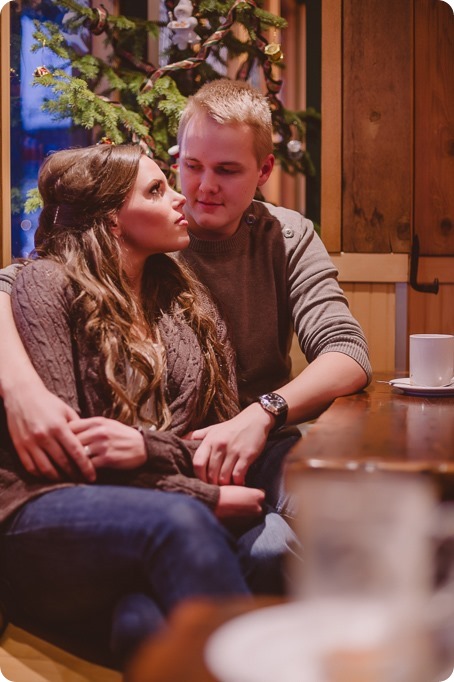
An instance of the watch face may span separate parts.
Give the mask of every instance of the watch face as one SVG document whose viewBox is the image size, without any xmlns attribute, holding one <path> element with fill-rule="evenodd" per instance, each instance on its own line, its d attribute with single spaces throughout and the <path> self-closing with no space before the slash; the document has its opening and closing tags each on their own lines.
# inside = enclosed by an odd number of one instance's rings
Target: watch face
<svg viewBox="0 0 454 682">
<path fill-rule="evenodd" d="M 288 408 L 286 401 L 280 396 L 273 393 L 263 395 L 259 398 L 260 402 L 265 409 L 267 409 L 275 414 L 279 414 L 287 410 Z"/>
</svg>

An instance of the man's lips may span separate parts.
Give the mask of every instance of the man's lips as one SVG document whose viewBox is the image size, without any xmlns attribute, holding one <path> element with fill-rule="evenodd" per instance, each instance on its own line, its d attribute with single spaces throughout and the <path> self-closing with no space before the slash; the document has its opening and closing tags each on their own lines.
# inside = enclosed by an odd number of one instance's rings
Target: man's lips
<svg viewBox="0 0 454 682">
<path fill-rule="evenodd" d="M 222 206 L 222 203 L 220 202 L 207 201 L 198 199 L 197 202 L 197 204 L 201 205 L 201 206 L 210 208 L 213 207 L 218 207 Z"/>
</svg>

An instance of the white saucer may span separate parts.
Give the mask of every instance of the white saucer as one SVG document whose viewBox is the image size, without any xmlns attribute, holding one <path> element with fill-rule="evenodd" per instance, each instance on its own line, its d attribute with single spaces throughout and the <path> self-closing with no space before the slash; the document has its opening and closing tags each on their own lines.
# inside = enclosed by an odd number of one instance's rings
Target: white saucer
<svg viewBox="0 0 454 682">
<path fill-rule="evenodd" d="M 319 682 L 323 679 L 322 662 L 327 650 L 341 646 L 369 649 L 388 634 L 391 627 L 389 613 L 381 603 L 360 603 L 349 608 L 347 618 L 345 608 L 337 613 L 332 603 L 313 605 L 291 602 L 293 603 L 262 608 L 234 619 L 217 629 L 208 641 L 205 650 L 205 662 L 210 671 L 222 682 Z"/>
<path fill-rule="evenodd" d="M 454 384 L 450 384 L 449 386 L 440 386 L 436 387 L 420 386 L 414 385 L 410 383 L 410 378 L 397 378 L 389 381 L 390 385 L 403 391 L 404 393 L 412 395 L 429 396 L 454 396 Z"/>
</svg>

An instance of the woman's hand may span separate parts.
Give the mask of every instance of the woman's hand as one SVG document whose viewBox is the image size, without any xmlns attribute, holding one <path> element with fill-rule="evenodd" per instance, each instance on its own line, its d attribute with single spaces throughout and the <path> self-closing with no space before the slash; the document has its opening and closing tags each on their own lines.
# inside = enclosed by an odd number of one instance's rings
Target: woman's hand
<svg viewBox="0 0 454 682">
<path fill-rule="evenodd" d="M 220 487 L 220 496 L 215 511 L 215 515 L 220 519 L 237 519 L 255 517 L 260 516 L 263 512 L 262 506 L 264 501 L 265 496 L 264 491 L 258 489 L 232 485 L 228 485 Z"/>
<path fill-rule="evenodd" d="M 119 469 L 135 469 L 146 463 L 147 457 L 144 439 L 140 432 L 133 428 L 115 420 L 102 417 L 92 417 L 70 422 L 70 428 L 83 447 L 85 452 L 96 469 L 104 468 Z"/>
</svg>

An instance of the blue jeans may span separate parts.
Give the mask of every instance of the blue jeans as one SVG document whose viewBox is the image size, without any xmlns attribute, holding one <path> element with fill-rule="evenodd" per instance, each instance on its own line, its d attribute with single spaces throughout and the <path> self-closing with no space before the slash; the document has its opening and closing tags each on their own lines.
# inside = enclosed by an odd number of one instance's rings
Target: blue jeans
<svg viewBox="0 0 454 682">
<path fill-rule="evenodd" d="M 302 436 L 297 429 L 288 428 L 282 434 L 278 432 L 268 440 L 263 451 L 250 467 L 246 476 L 246 486 L 264 489 L 266 503 L 280 514 L 291 517 L 295 516 L 295 506 L 290 495 L 286 491 L 283 479 L 283 469 L 284 461 L 289 451 Z"/>
<path fill-rule="evenodd" d="M 291 496 L 287 493 L 283 479 L 283 464 L 288 452 L 301 437 L 299 431 L 288 430 L 284 433 L 278 433 L 268 441 L 262 454 L 250 467 L 246 476 L 246 485 L 263 489 L 265 493 L 265 515 L 262 521 L 253 525 L 249 530 L 241 534 L 237 534 L 240 559 L 248 583 L 254 593 L 268 593 L 284 595 L 287 591 L 289 582 L 289 559 L 291 555 L 294 560 L 302 560 L 301 545 L 295 533 L 282 516 L 295 517 L 295 505 Z"/>
<path fill-rule="evenodd" d="M 185 495 L 125 487 L 81 485 L 49 492 L 29 502 L 14 515 L 2 535 L 2 572 L 8 584 L 14 607 L 21 613 L 50 627 L 67 627 L 75 634 L 110 626 L 111 645 L 120 659 L 144 637 L 157 631 L 174 607 L 186 599 L 199 596 L 248 595 L 250 591 L 244 579 L 233 538 L 203 504 Z"/>
<path fill-rule="evenodd" d="M 6 578 L 16 610 L 51 627 L 67 627 L 74 634 L 103 630 L 110 633 L 110 644 L 118 659 L 122 659 L 146 636 L 155 632 L 164 625 L 166 617 L 177 604 L 190 597 L 249 594 L 249 587 L 255 592 L 280 593 L 285 591 L 282 561 L 298 544 L 293 532 L 276 510 L 285 501 L 281 480 L 282 460 L 294 440 L 285 439 L 268 445 L 264 453 L 253 466 L 249 484 L 267 489 L 267 507 L 265 517 L 247 531 L 238 534 L 237 543 L 204 505 L 186 495 L 134 488 L 109 486 L 77 486 L 47 493 L 31 501 L 18 511 L 7 525 L 2 538 L 2 574 Z"/>
</svg>

